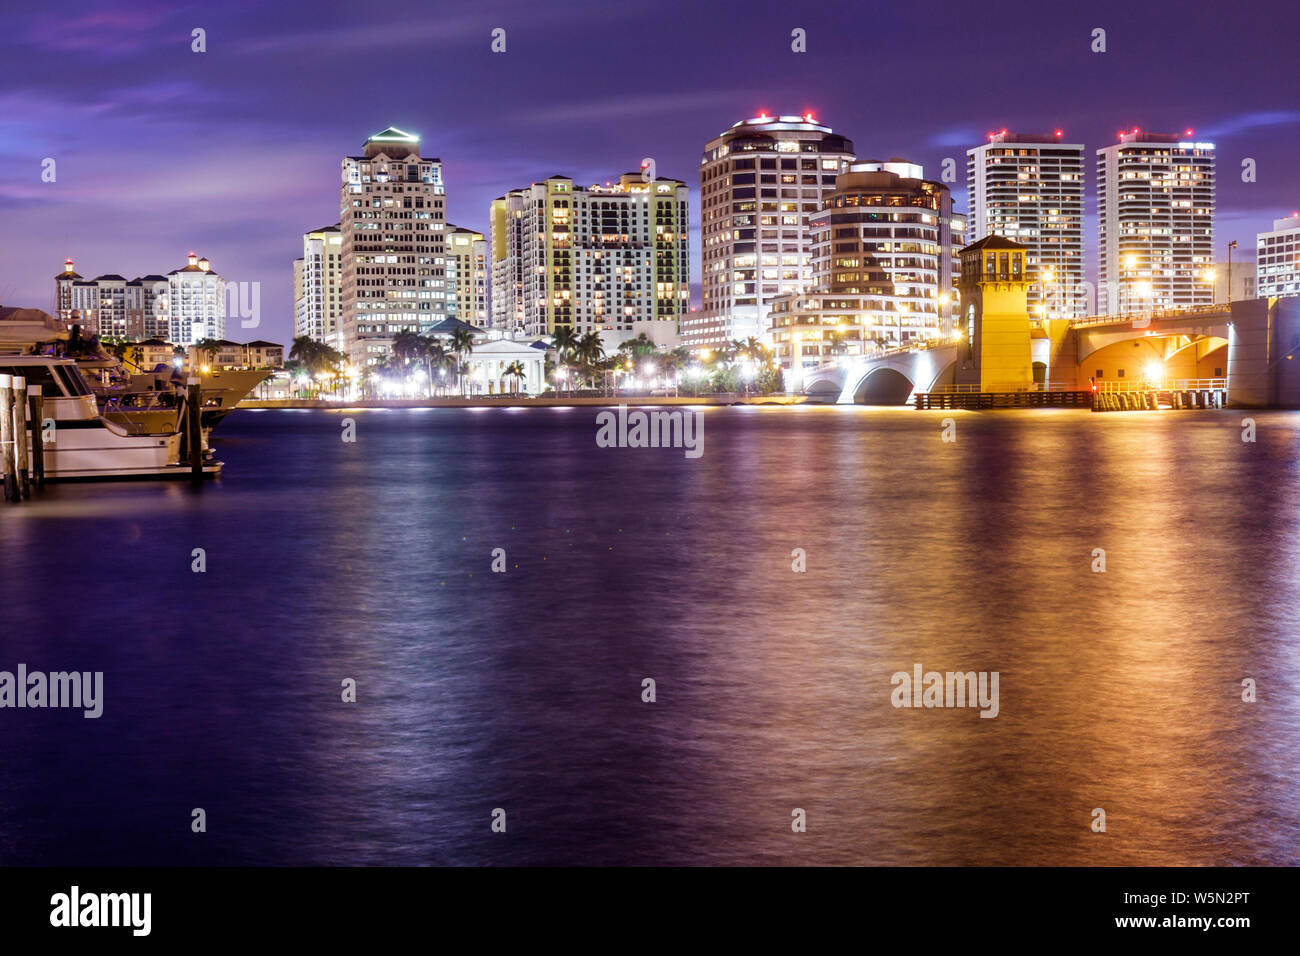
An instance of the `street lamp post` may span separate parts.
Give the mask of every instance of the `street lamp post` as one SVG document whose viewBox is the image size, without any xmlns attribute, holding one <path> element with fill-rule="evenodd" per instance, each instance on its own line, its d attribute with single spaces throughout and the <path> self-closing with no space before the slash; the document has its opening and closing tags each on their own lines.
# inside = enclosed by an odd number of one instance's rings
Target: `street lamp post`
<svg viewBox="0 0 1300 956">
<path fill-rule="evenodd" d="M 1226 300 L 1230 310 L 1232 299 L 1232 251 L 1236 249 L 1238 244 L 1236 240 L 1233 240 L 1228 243 L 1227 279 Z"/>
</svg>

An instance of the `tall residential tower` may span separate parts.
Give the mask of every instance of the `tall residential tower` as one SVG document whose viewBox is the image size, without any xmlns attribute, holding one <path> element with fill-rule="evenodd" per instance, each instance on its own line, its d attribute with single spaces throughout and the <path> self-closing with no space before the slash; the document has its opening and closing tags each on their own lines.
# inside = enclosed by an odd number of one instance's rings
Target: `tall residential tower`
<svg viewBox="0 0 1300 956">
<path fill-rule="evenodd" d="M 608 330 L 635 335 L 633 323 L 652 321 L 671 322 L 675 333 L 689 305 L 688 188 L 680 180 L 660 178 L 646 181 L 640 173 L 626 173 L 613 185 L 575 186 L 572 178 L 556 175 L 497 199 L 491 205 L 492 293 L 493 325 L 512 333 L 543 337 L 565 327 L 578 334 Z"/>
<path fill-rule="evenodd" d="M 1083 228 L 1084 169 L 1084 145 L 1062 142 L 1063 134 L 1059 130 L 1050 135 L 1010 133 L 1005 130 L 989 134 L 989 142 L 967 151 L 967 170 L 969 233 L 972 241 L 996 234 L 1024 246 L 1027 267 L 1033 283 L 1027 292 L 1030 312 L 1050 317 L 1072 317 L 1087 314 L 1088 298 L 1084 293 Z"/>
<path fill-rule="evenodd" d="M 949 187 L 924 178 L 923 167 L 903 159 L 854 163 L 838 177 L 823 210 L 810 218 L 815 286 L 807 291 L 776 296 L 772 301 L 770 333 L 778 360 L 798 378 L 801 369 L 847 356 L 864 355 L 878 349 L 951 334 L 954 290 L 954 237 L 962 235 L 962 223 L 954 221 Z"/>
<path fill-rule="evenodd" d="M 342 282 L 341 262 L 342 256 L 342 237 L 339 224 L 334 224 L 303 234 L 303 257 L 295 262 L 295 282 L 301 286 L 294 290 L 298 296 L 295 303 L 295 337 L 306 336 L 335 348 L 341 350 Z"/>
<path fill-rule="evenodd" d="M 1100 275 L 1098 302 L 1100 312 L 1121 312 L 1185 308 L 1214 302 L 1213 277 L 1208 273 L 1214 262 L 1215 184 L 1215 144 L 1193 140 L 1191 129 L 1183 135 L 1155 134 L 1136 129 L 1120 134 L 1116 144 L 1097 150 L 1097 173 Z"/>
<path fill-rule="evenodd" d="M 402 331 L 422 332 L 446 319 L 444 226 L 445 212 L 441 160 L 421 156 L 419 137 L 391 127 L 365 141 L 362 155 L 343 158 L 340 202 L 342 313 L 341 345 L 355 369 L 382 362 L 390 353 L 393 336 Z"/>
<path fill-rule="evenodd" d="M 446 285 L 448 314 L 471 325 L 484 329 L 490 326 L 489 299 L 490 282 L 487 243 L 483 234 L 447 223 L 446 230 Z"/>
<path fill-rule="evenodd" d="M 809 218 L 821 210 L 823 198 L 834 190 L 836 178 L 855 158 L 853 143 L 807 115 L 760 116 L 740 121 L 706 145 L 701 161 L 702 309 L 682 320 L 682 343 L 690 347 L 711 347 L 733 340 L 766 335 L 772 300 L 779 295 L 807 291 L 813 284 L 813 252 Z"/>
</svg>

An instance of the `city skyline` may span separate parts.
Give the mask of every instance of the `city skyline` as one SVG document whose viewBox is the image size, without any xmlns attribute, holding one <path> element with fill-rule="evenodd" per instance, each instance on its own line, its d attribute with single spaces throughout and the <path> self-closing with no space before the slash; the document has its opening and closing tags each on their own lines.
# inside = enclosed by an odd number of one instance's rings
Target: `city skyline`
<svg viewBox="0 0 1300 956">
<path fill-rule="evenodd" d="M 239 3 L 220 10 L 145 3 L 11 18 L 15 28 L 2 46 L 13 69 L 3 99 L 9 120 L 0 139 L 0 204 L 8 224 L 0 303 L 52 309 L 51 278 L 70 256 L 84 275 L 145 274 L 201 246 L 231 282 L 261 283 L 262 320 L 253 335 L 288 341 L 293 329 L 292 261 L 302 254 L 303 232 L 334 220 L 340 155 L 355 154 L 366 137 L 393 125 L 421 136 L 423 153 L 443 160 L 448 222 L 486 234 L 491 199 L 561 171 L 583 184 L 609 182 L 654 157 L 659 176 L 682 179 L 690 189 L 692 305 L 700 305 L 699 158 L 705 144 L 747 115 L 809 112 L 854 143 L 859 160 L 904 157 L 938 178 L 947 159 L 955 160 L 954 207 L 968 213 L 964 157 L 994 129 L 1061 130 L 1089 156 L 1135 125 L 1154 131 L 1195 130 L 1195 137 L 1216 142 L 1219 164 L 1215 259 L 1236 239 L 1241 260 L 1253 258 L 1255 236 L 1300 206 L 1300 186 L 1288 157 L 1300 146 L 1300 111 L 1294 109 L 1296 82 L 1286 67 L 1295 12 L 1276 3 L 1269 14 L 1210 24 L 1205 13 L 1184 10 L 1175 24 L 1160 12 L 1099 3 L 1084 14 L 1050 11 L 1026 20 L 1008 3 L 971 11 L 943 8 L 940 31 L 886 9 L 860 19 L 897 36 L 924 35 L 935 62 L 963 62 L 965 33 L 998 20 L 1008 58 L 988 55 L 964 70 L 902 71 L 918 48 L 903 42 L 879 51 L 864 71 L 858 44 L 838 20 L 850 10 L 735 15 L 744 5 L 719 3 L 689 23 L 654 15 L 675 5 L 573 8 L 570 15 L 583 23 L 537 93 L 535 53 L 552 45 L 562 28 L 526 5 L 488 4 L 403 31 L 381 11 L 360 31 L 343 7 L 312 5 L 312 28 L 303 31 L 296 3 L 271 12 Z M 321 60 L 387 49 L 430 53 L 398 90 L 324 68 Z M 1096 177 L 1089 167 L 1085 177 L 1084 278 L 1098 278 Z M 1221 64 L 1214 79 L 1169 83 L 1168 72 L 1195 55 Z M 985 101 L 956 96 L 968 81 L 1020 95 Z M 588 70 L 582 50 L 617 52 L 618 71 Z M 913 77 L 876 97 L 860 91 L 894 74 Z M 781 69 L 737 70 L 755 49 Z M 1090 33 L 1106 28 L 1108 52 L 1090 52 Z M 191 29 L 205 29 L 206 53 L 191 52 Z M 805 30 L 808 53 L 791 51 L 791 30 Z M 506 52 L 491 52 L 492 30 L 506 29 Z M 1257 181 L 1241 182 L 1241 161 L 1255 160 Z M 40 179 L 45 158 L 58 163 L 55 183 Z M 1132 103 L 1137 88 L 1157 89 L 1148 102 Z M 702 89 L 700 71 L 717 72 L 718 84 Z M 663 57 L 691 69 L 663 70 Z"/>
</svg>

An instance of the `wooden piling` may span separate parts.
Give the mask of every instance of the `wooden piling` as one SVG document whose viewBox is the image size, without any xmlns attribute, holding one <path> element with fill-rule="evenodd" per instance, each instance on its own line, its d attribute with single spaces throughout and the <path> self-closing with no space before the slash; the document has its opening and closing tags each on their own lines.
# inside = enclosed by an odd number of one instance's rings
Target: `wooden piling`
<svg viewBox="0 0 1300 956">
<path fill-rule="evenodd" d="M 43 396 L 41 384 L 27 384 L 28 419 L 31 424 L 32 479 L 39 488 L 45 484 Z"/>
<path fill-rule="evenodd" d="M 14 459 L 15 444 L 13 433 L 13 399 L 12 376 L 8 374 L 0 374 L 0 476 L 3 480 L 4 501 L 17 502 L 18 496 Z"/>
<path fill-rule="evenodd" d="M 26 398 L 26 378 L 22 376 L 14 376 L 12 380 L 12 394 L 13 426 L 15 438 L 15 471 L 19 493 L 23 499 L 30 499 L 29 456 Z"/>
<path fill-rule="evenodd" d="M 196 377 L 190 377 L 187 382 L 188 388 L 186 414 L 187 427 L 186 428 L 192 480 L 197 482 L 203 480 L 202 457 L 201 409 L 201 380 Z"/>
</svg>

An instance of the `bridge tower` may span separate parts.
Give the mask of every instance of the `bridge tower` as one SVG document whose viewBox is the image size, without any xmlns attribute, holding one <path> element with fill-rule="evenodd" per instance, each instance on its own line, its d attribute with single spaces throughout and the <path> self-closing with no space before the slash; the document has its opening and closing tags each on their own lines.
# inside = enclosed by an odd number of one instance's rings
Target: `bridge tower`
<svg viewBox="0 0 1300 956">
<path fill-rule="evenodd" d="M 961 272 L 959 286 L 965 329 L 965 352 L 957 363 L 955 382 L 960 385 L 977 385 L 982 392 L 1028 391 L 1033 385 L 1030 318 L 1027 301 L 1029 287 L 1033 281 L 1026 271 L 1027 247 L 1000 236 L 990 235 L 960 250 Z"/>
</svg>

